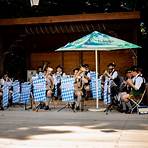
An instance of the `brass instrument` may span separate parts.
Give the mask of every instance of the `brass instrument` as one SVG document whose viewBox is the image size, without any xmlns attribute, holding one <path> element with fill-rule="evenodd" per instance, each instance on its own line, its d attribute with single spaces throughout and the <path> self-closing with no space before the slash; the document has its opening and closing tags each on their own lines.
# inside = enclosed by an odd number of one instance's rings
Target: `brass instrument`
<svg viewBox="0 0 148 148">
<path fill-rule="evenodd" d="M 76 76 L 77 77 L 79 77 L 82 73 L 86 71 L 86 69 L 85 68 L 81 66 Z"/>
<path fill-rule="evenodd" d="M 106 69 L 103 74 L 103 76 L 107 76 L 107 77 L 111 78 L 111 73 L 109 73 Z"/>
<path fill-rule="evenodd" d="M 83 86 L 82 79 L 82 73 L 83 73 L 87 70 L 85 68 L 81 66 L 78 72 L 74 77 L 75 77 L 75 81 L 74 86 L 75 91 L 80 90 L 78 91 L 82 90 Z"/>
<path fill-rule="evenodd" d="M 76 79 L 75 84 L 75 88 L 80 90 L 81 88 L 81 91 L 84 86 L 85 88 L 85 84 L 88 84 L 89 80 L 89 79 L 85 74 L 86 70 L 85 67 L 83 67 L 81 66 L 78 72 L 75 77 Z"/>
</svg>

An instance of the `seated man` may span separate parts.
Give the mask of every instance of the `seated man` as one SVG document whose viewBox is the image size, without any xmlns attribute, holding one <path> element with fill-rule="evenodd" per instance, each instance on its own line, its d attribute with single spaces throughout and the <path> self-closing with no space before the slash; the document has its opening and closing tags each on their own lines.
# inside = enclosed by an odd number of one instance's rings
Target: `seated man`
<svg viewBox="0 0 148 148">
<path fill-rule="evenodd" d="M 85 99 L 86 101 L 91 95 L 90 85 L 91 79 L 89 65 L 87 64 L 82 65 L 83 68 L 85 68 L 85 70 L 83 74 L 82 80 L 83 82 L 83 87 L 84 85 L 83 90 L 83 91 Z"/>
<path fill-rule="evenodd" d="M 52 72 L 54 70 L 50 67 L 47 67 L 46 69 L 46 73 L 45 77 L 46 81 L 46 93 L 47 99 L 46 106 L 46 110 L 50 109 L 49 108 L 49 106 L 52 96 L 53 98 L 54 88 L 54 80 Z"/>
<path fill-rule="evenodd" d="M 127 103 L 129 102 L 131 98 L 135 100 L 139 99 L 144 91 L 145 87 L 145 79 L 139 74 L 139 70 L 138 68 L 134 66 L 134 67 L 131 68 L 131 73 L 133 77 L 132 79 L 128 79 L 126 80 L 127 86 L 128 84 L 131 88 L 131 89 L 130 93 L 125 93 L 125 94 L 121 96 L 121 100 Z M 131 110 L 131 106 L 129 106 L 129 110 Z"/>
<path fill-rule="evenodd" d="M 66 75 L 63 70 L 63 67 L 59 65 L 56 67 L 56 71 L 53 75 L 54 80 L 55 90 L 58 91 L 54 94 L 57 99 L 61 100 L 62 99 L 61 96 L 61 81 L 62 77 Z"/>
<path fill-rule="evenodd" d="M 83 100 L 82 95 L 83 95 L 82 88 L 83 88 L 82 84 L 82 80 L 80 74 L 79 68 L 75 68 L 73 71 L 74 75 L 73 75 L 75 79 L 74 86 L 74 95 L 76 99 L 75 103 L 74 106 L 75 104 L 74 108 L 77 110 L 81 109 L 82 111 L 83 109 L 83 103 L 82 105 Z"/>
<path fill-rule="evenodd" d="M 121 112 L 127 112 L 128 111 L 127 107 L 131 107 L 131 106 L 130 102 L 126 103 L 122 100 L 120 100 L 122 97 L 122 96 L 131 92 L 131 88 L 127 83 L 126 81 L 129 79 L 132 79 L 132 73 L 130 68 L 128 68 L 125 72 L 125 77 L 121 85 L 119 94 L 118 95 L 120 101 L 120 108 L 118 110 Z"/>
</svg>

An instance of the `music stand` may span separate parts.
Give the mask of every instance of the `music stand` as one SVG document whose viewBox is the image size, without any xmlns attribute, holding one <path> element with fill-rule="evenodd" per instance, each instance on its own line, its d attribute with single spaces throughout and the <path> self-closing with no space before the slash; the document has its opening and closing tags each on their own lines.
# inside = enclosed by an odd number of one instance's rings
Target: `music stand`
<svg viewBox="0 0 148 148">
<path fill-rule="evenodd" d="M 74 112 L 75 112 L 75 108 L 74 105 L 75 107 L 75 102 L 72 103 L 68 102 L 64 107 L 60 108 L 57 112 L 58 112 L 64 109 L 68 108 L 72 110 Z"/>
<path fill-rule="evenodd" d="M 106 99 L 107 105 L 108 105 L 104 111 L 106 114 L 107 115 L 109 111 L 111 111 L 112 104 L 111 102 L 108 106 L 109 99 L 109 95 L 111 97 L 110 83 L 110 80 L 107 81 L 107 86 L 106 97 L 107 95 Z M 110 99 L 111 99 L 111 98 L 110 97 Z"/>
<path fill-rule="evenodd" d="M 28 110 L 33 108 L 33 95 L 31 91 L 30 94 L 30 105 L 31 106 L 27 107 L 27 102 L 25 100 L 25 110 Z"/>
<path fill-rule="evenodd" d="M 62 101 L 67 102 L 65 106 L 59 109 L 58 112 L 68 107 L 68 108 L 73 109 L 71 110 L 75 112 L 74 108 L 75 104 L 74 99 L 74 78 L 66 77 L 62 77 L 61 80 L 61 93 Z M 71 102 L 73 103 L 70 103 Z"/>
<path fill-rule="evenodd" d="M 109 94 L 110 96 L 111 102 L 106 108 L 104 112 L 106 112 L 106 114 L 109 114 L 107 113 L 113 109 L 112 107 L 115 105 L 113 101 L 115 101 L 115 96 L 116 98 L 117 92 L 118 92 L 116 87 L 117 87 L 115 83 L 113 82 L 114 81 L 109 79 L 108 83 L 107 84 L 107 104 L 109 100 L 108 97 Z M 110 84 L 112 81 L 113 85 Z"/>
<path fill-rule="evenodd" d="M 45 78 L 39 77 L 37 79 L 33 79 L 33 98 L 35 102 L 39 102 L 37 106 L 35 106 L 35 109 L 38 113 L 38 111 L 42 105 L 42 101 L 43 102 L 47 100 L 46 97 L 46 82 Z"/>
<path fill-rule="evenodd" d="M 26 110 L 31 109 L 32 105 L 30 108 L 27 108 L 27 103 L 28 105 L 29 101 L 31 101 L 30 98 L 31 88 L 31 84 L 28 82 L 23 82 L 25 83 L 21 83 L 21 96 L 20 101 L 23 105 L 24 104 L 25 111 Z"/>
</svg>

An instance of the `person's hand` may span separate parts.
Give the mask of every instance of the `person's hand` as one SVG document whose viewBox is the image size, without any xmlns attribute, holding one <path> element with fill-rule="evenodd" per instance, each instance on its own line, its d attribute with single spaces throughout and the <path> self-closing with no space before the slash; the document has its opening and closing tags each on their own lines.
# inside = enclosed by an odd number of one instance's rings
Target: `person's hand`
<svg viewBox="0 0 148 148">
<path fill-rule="evenodd" d="M 126 83 L 131 86 L 133 83 L 131 79 L 127 79 Z"/>
<path fill-rule="evenodd" d="M 107 77 L 111 78 L 111 77 L 108 72 L 109 71 L 105 70 L 103 75 L 107 76 Z"/>
<path fill-rule="evenodd" d="M 107 70 L 105 70 L 104 73 L 105 75 L 108 74 Z"/>
<path fill-rule="evenodd" d="M 124 80 L 123 83 L 124 84 L 126 85 L 127 83 L 128 82 Z"/>
</svg>

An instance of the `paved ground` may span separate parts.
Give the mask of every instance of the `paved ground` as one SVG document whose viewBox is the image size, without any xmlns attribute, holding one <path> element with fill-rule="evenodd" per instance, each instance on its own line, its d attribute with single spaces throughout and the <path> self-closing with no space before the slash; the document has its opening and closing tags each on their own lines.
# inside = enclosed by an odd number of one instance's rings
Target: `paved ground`
<svg viewBox="0 0 148 148">
<path fill-rule="evenodd" d="M 56 108 L 50 111 L 42 112 L 34 112 L 31 110 L 26 111 L 21 108 L 15 110 L 13 109 L 4 111 L 0 111 L 0 148 L 148 148 L 148 114 L 143 115 L 131 114 L 127 114 L 119 113 L 115 111 L 111 112 L 107 115 L 103 112 L 92 112 L 88 111 L 80 112 L 75 112 L 75 113 L 68 109 L 64 109 L 58 113 Z"/>
</svg>

